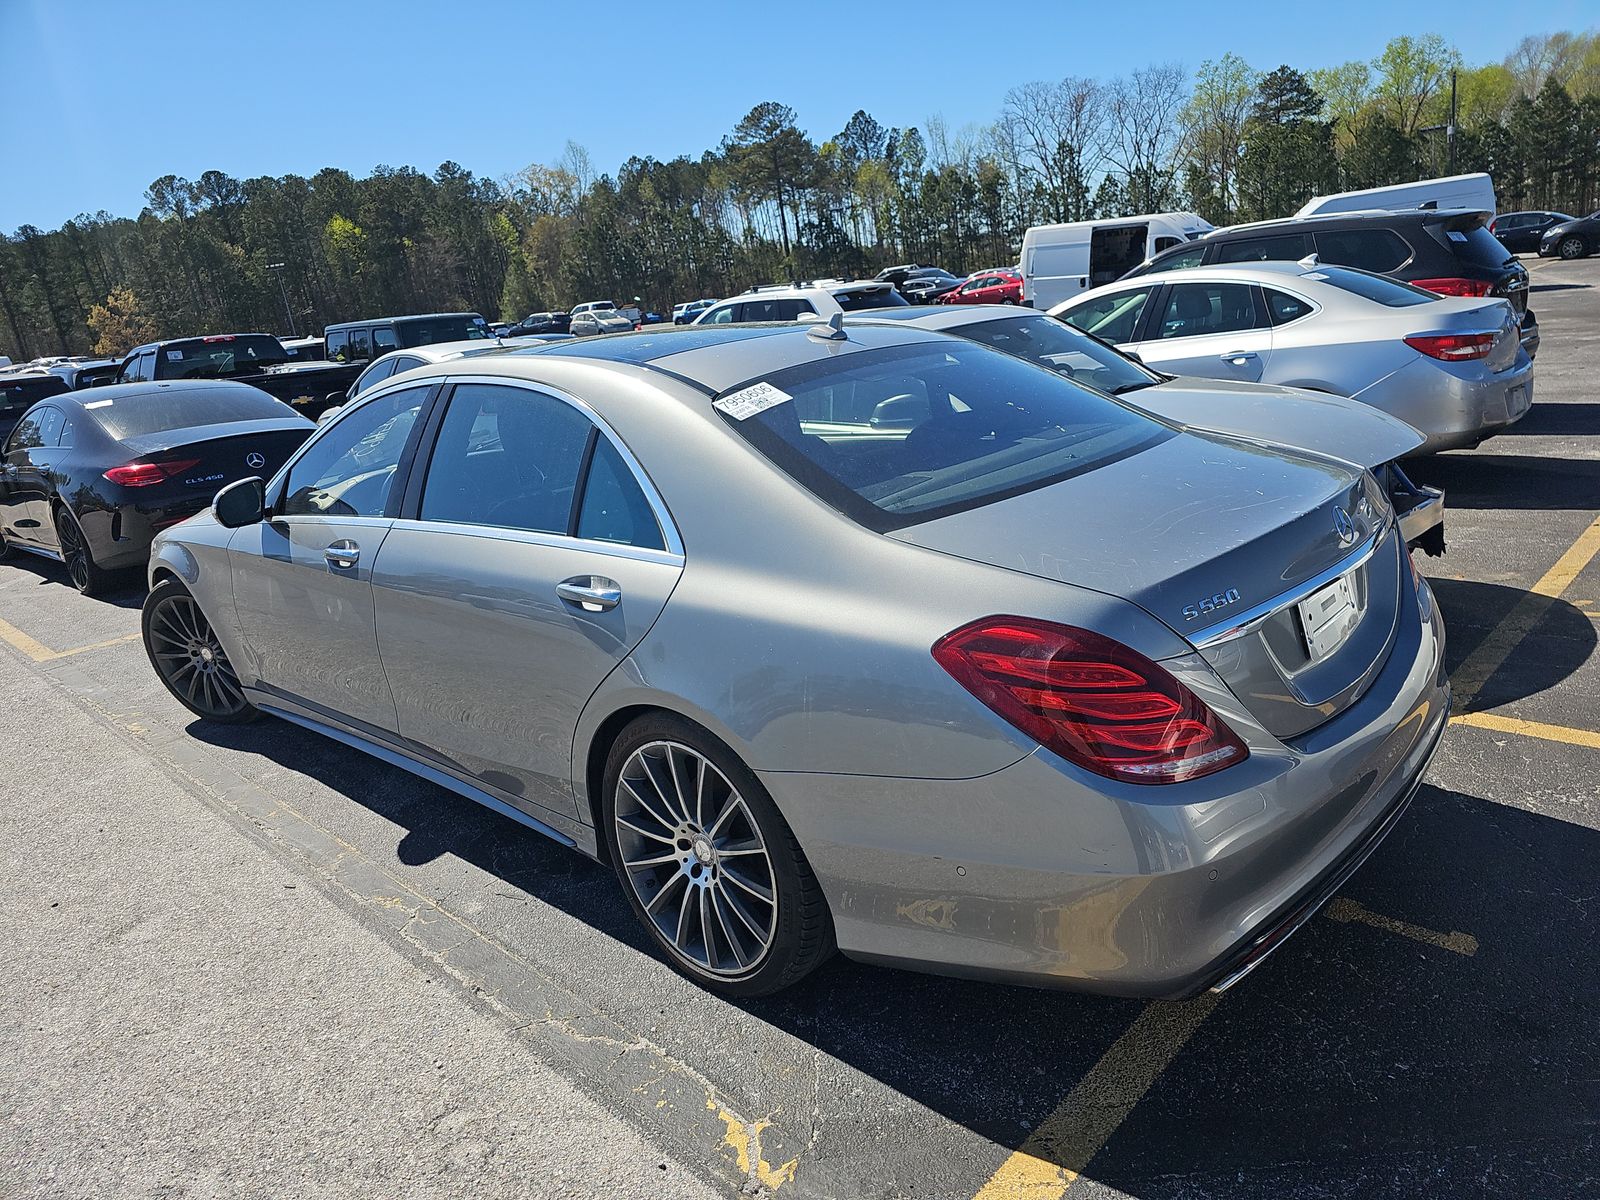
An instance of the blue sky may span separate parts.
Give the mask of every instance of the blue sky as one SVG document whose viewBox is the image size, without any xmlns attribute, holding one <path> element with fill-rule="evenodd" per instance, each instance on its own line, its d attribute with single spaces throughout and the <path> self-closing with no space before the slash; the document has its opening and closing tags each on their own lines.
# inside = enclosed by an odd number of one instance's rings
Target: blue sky
<svg viewBox="0 0 1600 1200">
<path fill-rule="evenodd" d="M 1499 59 L 1526 33 L 1587 29 L 1597 22 L 1594 0 L 1548 0 L 1533 11 L 1475 0 L 1455 0 L 1447 9 L 1353 0 L 1326 6 L 1285 5 L 1282 18 L 1262 19 L 1263 4 L 1222 1 L 1107 5 L 1052 0 L 1024 5 L 788 0 L 767 4 L 486 0 L 479 4 L 351 0 L 143 0 L 0 0 L 0 115 L 5 159 L 27 165 L 0 186 L 0 230 L 31 223 L 47 229 L 86 210 L 136 216 L 147 184 L 166 172 L 193 178 L 212 167 L 242 178 L 340 167 L 360 175 L 381 164 L 432 170 L 445 159 L 496 178 L 534 161 L 554 162 L 569 138 L 587 147 L 597 170 L 612 171 L 632 153 L 664 159 L 712 148 L 757 101 L 775 98 L 796 108 L 803 128 L 819 140 L 836 132 L 859 106 L 888 126 L 922 125 L 937 112 L 952 130 L 993 119 L 1009 86 L 1072 74 L 1108 77 L 1156 61 L 1180 61 L 1190 69 L 1231 49 L 1262 70 L 1287 62 L 1303 69 L 1374 56 L 1391 36 L 1440 31 L 1474 64 Z"/>
</svg>

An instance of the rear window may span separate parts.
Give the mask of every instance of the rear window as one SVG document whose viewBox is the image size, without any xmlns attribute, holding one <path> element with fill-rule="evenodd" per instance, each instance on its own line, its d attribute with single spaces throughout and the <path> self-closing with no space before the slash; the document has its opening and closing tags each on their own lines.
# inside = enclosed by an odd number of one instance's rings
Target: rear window
<svg viewBox="0 0 1600 1200">
<path fill-rule="evenodd" d="M 1342 231 L 1317 232 L 1315 236 L 1316 250 L 1320 262 L 1372 272 L 1384 273 L 1397 269 L 1412 257 L 1412 249 L 1406 241 L 1390 229 L 1355 229 Z"/>
<path fill-rule="evenodd" d="M 445 342 L 489 338 L 494 336 L 483 317 L 475 314 L 458 314 L 445 316 L 410 319 L 394 322 L 399 338 L 399 345 L 408 348 Z"/>
<path fill-rule="evenodd" d="M 1402 308 L 1439 300 L 1437 295 L 1388 278 L 1361 271 L 1338 267 L 1322 267 L 1302 277 L 1322 282 L 1392 308 Z"/>
<path fill-rule="evenodd" d="M 0 378 L 0 412 L 9 411 L 20 414 L 38 400 L 70 390 L 65 381 L 56 375 Z"/>
<path fill-rule="evenodd" d="M 854 289 L 834 293 L 833 297 L 843 310 L 847 312 L 894 307 L 905 307 L 910 303 L 892 286 L 883 285 L 879 287 Z"/>
<path fill-rule="evenodd" d="M 85 401 L 85 409 L 109 436 L 121 440 L 178 429 L 257 419 L 281 419 L 296 415 L 293 409 L 255 388 L 225 389 L 166 390 L 155 389 L 124 398 Z"/>
<path fill-rule="evenodd" d="M 716 403 L 725 420 L 777 466 L 828 503 L 869 528 L 886 531 L 990 503 L 1077 475 L 1137 452 L 1172 435 L 1167 428 L 1059 375 L 976 343 L 904 346 L 866 351 L 782 371 L 724 394 Z M 750 402 L 768 405 L 741 420 L 734 413 L 749 412 Z"/>
<path fill-rule="evenodd" d="M 1061 373 L 1068 378 L 1108 394 L 1121 394 L 1157 384 L 1161 378 L 1104 343 L 1047 315 L 1038 314 L 1004 318 L 955 328 L 948 331 L 1002 351 L 1014 354 Z"/>
<path fill-rule="evenodd" d="M 160 379 L 225 378 L 259 373 L 267 368 L 288 362 L 288 355 L 276 338 L 266 335 L 225 335 L 200 339 L 191 339 L 168 343 L 158 347 L 156 377 Z"/>
<path fill-rule="evenodd" d="M 1459 260 L 1474 266 L 1495 269 L 1506 266 L 1513 256 L 1485 225 L 1478 224 L 1468 228 L 1447 228 L 1441 231 L 1446 244 Z"/>
</svg>

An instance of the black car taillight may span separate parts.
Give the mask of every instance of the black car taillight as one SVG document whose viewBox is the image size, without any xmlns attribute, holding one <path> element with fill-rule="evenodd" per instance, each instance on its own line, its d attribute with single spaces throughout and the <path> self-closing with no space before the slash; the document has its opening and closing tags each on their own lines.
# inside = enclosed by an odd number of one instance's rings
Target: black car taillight
<svg viewBox="0 0 1600 1200">
<path fill-rule="evenodd" d="M 158 484 L 198 465 L 200 459 L 184 459 L 186 460 L 137 461 L 108 469 L 103 474 L 106 479 L 121 486 L 140 487 Z"/>
<path fill-rule="evenodd" d="M 1143 784 L 1171 783 L 1204 776 L 1244 760 L 1249 752 L 1235 733 L 1198 697 L 1161 666 L 1123 644 L 1091 631 L 1030 618 L 995 615 L 964 626 L 941 638 L 931 650 L 936 661 L 969 692 L 1013 726 L 1071 762 L 1110 779 Z"/>
</svg>

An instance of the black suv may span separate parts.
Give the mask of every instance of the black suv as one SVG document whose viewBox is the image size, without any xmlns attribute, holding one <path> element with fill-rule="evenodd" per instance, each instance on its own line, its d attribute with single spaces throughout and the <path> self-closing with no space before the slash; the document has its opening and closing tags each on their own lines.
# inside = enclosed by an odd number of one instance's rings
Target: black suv
<svg viewBox="0 0 1600 1200">
<path fill-rule="evenodd" d="M 1517 313 L 1522 327 L 1521 342 L 1531 357 L 1537 352 L 1539 337 L 1536 315 L 1528 308 L 1529 280 L 1527 270 L 1488 229 L 1490 213 L 1465 210 L 1410 210 L 1406 211 L 1333 214 L 1256 223 L 1219 229 L 1157 255 L 1125 274 L 1123 278 L 1206 265 L 1278 260 L 1297 261 L 1315 253 L 1322 264 L 1352 267 L 1387 276 L 1446 296 L 1493 296 L 1506 299 Z"/>
</svg>

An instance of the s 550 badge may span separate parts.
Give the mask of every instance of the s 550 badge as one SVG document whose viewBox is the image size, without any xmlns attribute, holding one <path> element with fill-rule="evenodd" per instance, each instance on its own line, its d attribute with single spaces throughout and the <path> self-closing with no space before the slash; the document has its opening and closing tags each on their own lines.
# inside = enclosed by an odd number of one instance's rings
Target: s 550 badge
<svg viewBox="0 0 1600 1200">
<path fill-rule="evenodd" d="M 1241 598 L 1240 592 L 1236 589 L 1229 590 L 1201 599 L 1198 603 L 1185 606 L 1182 610 L 1185 621 L 1192 621 L 1238 602 Z"/>
</svg>

